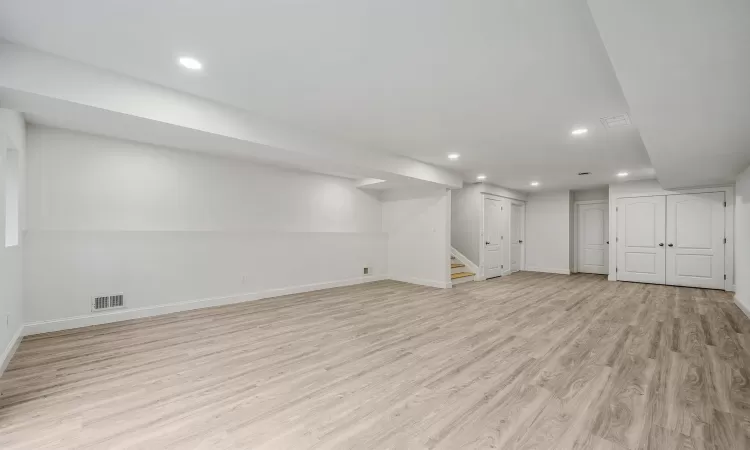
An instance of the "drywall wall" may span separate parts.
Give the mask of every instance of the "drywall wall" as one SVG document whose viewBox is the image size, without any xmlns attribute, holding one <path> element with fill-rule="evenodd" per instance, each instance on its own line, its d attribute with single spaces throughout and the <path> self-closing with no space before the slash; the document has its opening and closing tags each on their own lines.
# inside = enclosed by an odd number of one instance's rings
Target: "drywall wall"
<svg viewBox="0 0 750 450">
<path fill-rule="evenodd" d="M 735 188 L 736 192 L 735 215 L 735 267 L 736 299 L 746 313 L 750 316 L 750 166 L 737 177 Z"/>
<path fill-rule="evenodd" d="M 602 200 L 606 201 L 609 197 L 609 190 L 607 186 L 602 188 L 582 190 L 573 191 L 574 202 L 587 201 L 595 201 Z"/>
<path fill-rule="evenodd" d="M 0 108 L 0 376 L 9 361 L 20 339 L 24 319 L 23 312 L 22 254 L 25 243 L 23 231 L 24 227 L 25 195 L 24 190 L 25 182 L 26 138 L 24 119 L 18 112 Z M 12 234 L 18 238 L 6 243 L 6 206 L 16 202 L 19 208 L 14 208 L 9 226 L 17 228 L 19 232 Z M 8 198 L 8 178 L 13 178 L 11 193 L 12 198 Z"/>
<path fill-rule="evenodd" d="M 382 231 L 382 209 L 380 201 L 372 194 L 355 188 L 352 180 L 300 172 L 286 171 L 241 161 L 151 146 L 46 127 L 30 127 L 28 133 L 28 232 L 24 255 L 25 314 L 30 333 L 151 314 L 154 308 L 163 307 L 167 313 L 174 303 L 206 300 L 205 305 L 379 279 L 386 273 L 387 236 Z M 128 310 L 108 319 L 103 312 L 90 313 L 91 296 L 124 292 Z M 372 276 L 362 277 L 363 267 L 370 267 Z"/>
<path fill-rule="evenodd" d="M 725 193 L 726 206 L 725 213 L 725 233 L 727 241 L 725 248 L 725 270 L 727 277 L 725 285 L 728 290 L 732 290 L 735 282 L 734 256 L 735 246 L 735 186 L 691 188 L 667 190 L 662 187 L 657 180 L 644 180 L 642 181 L 634 181 L 611 184 L 609 188 L 609 211 L 610 243 L 614 239 L 614 245 L 610 244 L 609 251 L 609 280 L 616 281 L 617 255 L 617 204 L 619 198 L 661 195 L 667 195 L 709 192 L 717 192 L 721 191 Z"/>
<path fill-rule="evenodd" d="M 570 274 L 570 247 L 571 193 L 568 189 L 562 191 L 544 192 L 532 194 L 528 197 L 526 208 L 526 270 L 566 274 Z"/>
<path fill-rule="evenodd" d="M 481 184 L 470 184 L 461 189 L 451 190 L 451 246 L 477 266 L 480 264 L 480 240 L 482 213 L 482 197 L 480 193 Z"/>
<path fill-rule="evenodd" d="M 450 287 L 450 247 L 451 225 L 451 192 L 443 188 L 426 188 L 386 191 L 381 197 L 383 208 L 383 230 L 388 236 L 388 274 L 391 279 L 441 288 Z"/>
</svg>

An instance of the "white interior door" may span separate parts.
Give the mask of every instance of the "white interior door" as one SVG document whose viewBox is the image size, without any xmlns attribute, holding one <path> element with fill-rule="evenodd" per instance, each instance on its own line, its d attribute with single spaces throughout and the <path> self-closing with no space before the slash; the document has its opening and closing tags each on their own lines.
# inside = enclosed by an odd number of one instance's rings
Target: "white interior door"
<svg viewBox="0 0 750 450">
<path fill-rule="evenodd" d="M 577 267 L 579 272 L 599 274 L 608 274 L 608 260 L 609 256 L 608 247 L 608 203 L 597 203 L 595 204 L 579 204 L 578 209 L 578 247 L 577 252 L 578 256 Z"/>
<path fill-rule="evenodd" d="M 484 274 L 486 278 L 501 276 L 503 269 L 503 238 L 502 234 L 503 220 L 503 210 L 502 201 L 485 197 L 484 202 Z"/>
<path fill-rule="evenodd" d="M 666 282 L 665 238 L 666 228 L 666 196 L 650 196 L 652 197 L 620 198 L 617 203 L 617 235 L 616 239 L 617 251 L 617 280 L 662 284 Z"/>
<path fill-rule="evenodd" d="M 724 289 L 724 241 L 725 235 L 724 210 L 725 192 L 709 193 L 671 195 L 667 196 L 667 216 L 666 284 L 674 285 L 720 289 Z"/>
<path fill-rule="evenodd" d="M 511 250 L 511 260 L 510 262 L 511 272 L 516 272 L 521 270 L 522 265 L 524 232 L 524 219 L 525 207 L 523 203 L 519 202 L 512 202 L 510 209 L 511 222 L 509 239 Z"/>
</svg>

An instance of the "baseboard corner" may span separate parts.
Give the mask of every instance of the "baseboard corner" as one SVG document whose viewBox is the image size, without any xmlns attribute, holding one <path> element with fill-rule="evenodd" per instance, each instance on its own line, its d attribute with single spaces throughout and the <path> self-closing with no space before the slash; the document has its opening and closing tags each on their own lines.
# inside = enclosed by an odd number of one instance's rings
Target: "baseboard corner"
<svg viewBox="0 0 750 450">
<path fill-rule="evenodd" d="M 10 362 L 21 342 L 24 335 L 24 326 L 20 326 L 9 342 L 5 349 L 0 357 L 0 378 L 10 363 Z"/>
<path fill-rule="evenodd" d="M 734 302 L 743 313 L 749 318 L 750 318 L 750 305 L 747 305 L 739 299 L 739 297 L 735 294 L 734 298 Z"/>
</svg>

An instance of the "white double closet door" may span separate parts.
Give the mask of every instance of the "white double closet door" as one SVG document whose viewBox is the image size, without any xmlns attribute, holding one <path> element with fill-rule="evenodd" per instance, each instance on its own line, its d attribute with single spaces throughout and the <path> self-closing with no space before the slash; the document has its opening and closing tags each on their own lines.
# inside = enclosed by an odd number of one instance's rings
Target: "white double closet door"
<svg viewBox="0 0 750 450">
<path fill-rule="evenodd" d="M 718 289 L 724 289 L 725 215 L 724 192 L 667 195 L 619 199 L 617 205 L 617 280 Z"/>
</svg>

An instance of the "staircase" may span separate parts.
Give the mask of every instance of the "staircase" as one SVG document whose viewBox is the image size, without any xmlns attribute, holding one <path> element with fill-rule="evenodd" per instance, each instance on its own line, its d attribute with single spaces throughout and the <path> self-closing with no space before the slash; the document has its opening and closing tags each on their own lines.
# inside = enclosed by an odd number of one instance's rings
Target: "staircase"
<svg viewBox="0 0 750 450">
<path fill-rule="evenodd" d="M 451 256 L 451 280 L 453 285 L 457 284 L 472 281 L 474 280 L 475 273 L 468 272 L 464 264 L 460 263 L 454 256 Z"/>
</svg>

